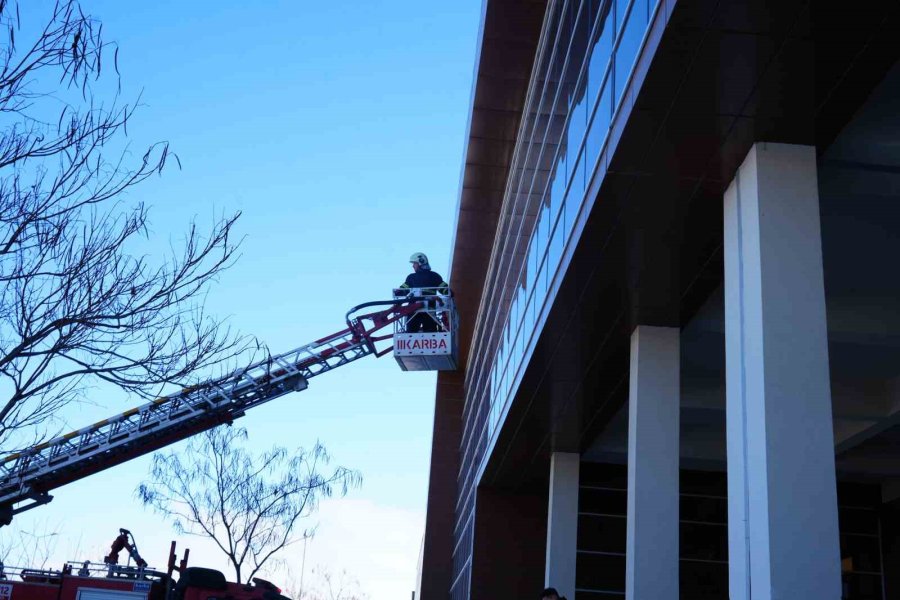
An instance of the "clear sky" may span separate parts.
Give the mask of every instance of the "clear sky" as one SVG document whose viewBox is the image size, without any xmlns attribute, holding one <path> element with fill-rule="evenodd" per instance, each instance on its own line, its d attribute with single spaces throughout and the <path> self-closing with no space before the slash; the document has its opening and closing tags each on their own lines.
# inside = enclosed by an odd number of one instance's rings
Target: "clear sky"
<svg viewBox="0 0 900 600">
<path fill-rule="evenodd" d="M 103 20 L 105 37 L 118 42 L 125 100 L 141 92 L 144 105 L 128 128 L 135 148 L 167 139 L 183 164 L 133 190 L 127 199 L 152 204 L 152 235 L 162 255 L 192 217 L 207 225 L 217 213 L 244 211 L 236 231 L 245 238 L 240 261 L 211 289 L 207 308 L 241 331 L 259 336 L 274 351 L 285 351 L 341 328 L 346 309 L 359 302 L 386 297 L 409 271 L 408 257 L 414 250 L 427 252 L 436 271 L 447 273 L 481 5 L 481 1 L 423 2 L 417 0 L 265 1 L 258 2 L 82 0 L 86 10 Z M 406 598 L 413 587 L 425 512 L 435 375 L 405 373 L 388 357 L 366 360 L 312 381 L 307 391 L 280 399 L 250 413 L 238 423 L 248 428 L 253 445 L 310 445 L 321 439 L 339 464 L 362 470 L 365 484 L 346 499 L 326 502 L 318 515 L 319 533 L 307 547 L 307 574 L 318 565 L 353 574 L 374 600 Z M 13 527 L 34 531 L 60 529 L 55 559 L 101 559 L 119 526 L 133 530 L 148 561 L 162 567 L 173 530 L 158 517 L 140 508 L 133 491 L 147 471 L 148 460 L 141 459 L 57 491 L 54 503 L 19 517 Z M 104 392 L 95 406 L 74 408 L 66 419 L 75 428 L 129 407 L 135 400 Z M 221 565 L 212 548 L 191 537 L 178 540 L 191 548 L 193 565 Z M 300 544 L 286 558 L 297 575 L 302 549 Z M 22 2 L 23 18 L 28 18 L 33 2 Z"/>
</svg>

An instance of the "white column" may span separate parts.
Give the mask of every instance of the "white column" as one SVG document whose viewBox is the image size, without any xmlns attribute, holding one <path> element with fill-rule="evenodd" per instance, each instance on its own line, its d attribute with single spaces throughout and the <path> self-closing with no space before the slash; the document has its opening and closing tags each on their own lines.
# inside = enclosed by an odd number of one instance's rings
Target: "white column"
<svg viewBox="0 0 900 600">
<path fill-rule="evenodd" d="M 556 588 L 560 595 L 572 600 L 575 595 L 576 573 L 579 478 L 580 455 L 576 453 L 553 452 L 551 456 L 545 572 L 545 586 Z"/>
<path fill-rule="evenodd" d="M 626 600 L 677 600 L 679 596 L 679 436 L 680 414 L 680 332 L 678 328 L 638 326 L 632 335 L 631 344 L 629 403 L 627 521 L 626 572 Z"/>
<path fill-rule="evenodd" d="M 833 433 L 815 147 L 758 143 L 752 148 L 725 195 L 724 215 L 729 553 L 730 600 L 840 599 L 841 591 Z"/>
</svg>

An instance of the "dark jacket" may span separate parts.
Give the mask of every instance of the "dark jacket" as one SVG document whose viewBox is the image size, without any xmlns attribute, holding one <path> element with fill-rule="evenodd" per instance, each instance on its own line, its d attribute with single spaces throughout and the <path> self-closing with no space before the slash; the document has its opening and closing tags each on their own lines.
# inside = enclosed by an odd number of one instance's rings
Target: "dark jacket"
<svg viewBox="0 0 900 600">
<path fill-rule="evenodd" d="M 437 272 L 429 270 L 420 269 L 409 274 L 404 283 L 399 288 L 405 294 L 412 288 L 437 288 L 440 293 L 445 294 L 449 292 L 449 286 Z M 427 293 L 434 293 L 429 290 Z"/>
</svg>

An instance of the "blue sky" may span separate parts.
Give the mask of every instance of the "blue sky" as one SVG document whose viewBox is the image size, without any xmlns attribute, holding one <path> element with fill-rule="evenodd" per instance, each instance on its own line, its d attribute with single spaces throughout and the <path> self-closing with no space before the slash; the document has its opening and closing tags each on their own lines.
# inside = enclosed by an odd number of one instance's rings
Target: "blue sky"
<svg viewBox="0 0 900 600">
<path fill-rule="evenodd" d="M 437 271 L 447 272 L 481 5 L 480 0 L 428 3 L 404 0 L 217 2 L 82 0 L 86 10 L 102 20 L 107 39 L 118 42 L 124 99 L 142 94 L 143 105 L 128 129 L 135 149 L 167 139 L 184 166 L 150 179 L 127 198 L 151 204 L 153 246 L 162 254 L 193 217 L 204 225 L 220 214 L 243 210 L 236 232 L 245 237 L 239 262 L 210 290 L 207 307 L 241 331 L 258 336 L 274 351 L 287 350 L 341 328 L 345 310 L 356 303 L 384 297 L 406 276 L 410 252 L 426 251 Z M 310 445 L 322 439 L 338 463 L 363 471 L 365 482 L 346 500 L 322 505 L 318 537 L 308 546 L 307 568 L 321 564 L 356 575 L 374 600 L 405 597 L 412 588 L 425 511 L 434 393 L 434 374 L 403 374 L 390 357 L 367 360 L 312 381 L 308 390 L 263 406 L 238 422 L 249 429 L 252 444 Z M 162 564 L 173 532 L 160 519 L 139 507 L 132 492 L 148 468 L 145 458 L 57 491 L 55 502 L 20 519 L 19 528 L 60 526 L 59 558 L 101 558 L 118 527 L 130 527 L 151 563 Z M 105 390 L 94 406 L 76 408 L 65 418 L 75 428 L 128 406 L 134 401 Z M 192 548 L 193 563 L 214 565 L 214 553 L 195 539 L 181 539 Z M 24 19 L 34 5 L 23 2 Z M 297 547 L 287 562 L 297 561 Z"/>
</svg>

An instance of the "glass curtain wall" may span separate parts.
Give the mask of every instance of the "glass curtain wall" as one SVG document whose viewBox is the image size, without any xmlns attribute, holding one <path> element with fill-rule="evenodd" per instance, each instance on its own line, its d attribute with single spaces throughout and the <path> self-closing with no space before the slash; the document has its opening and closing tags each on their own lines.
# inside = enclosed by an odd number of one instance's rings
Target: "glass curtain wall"
<svg viewBox="0 0 900 600">
<path fill-rule="evenodd" d="M 452 600 L 468 598 L 476 478 L 488 445 L 517 386 L 532 340 L 537 336 L 559 278 L 561 262 L 583 208 L 585 192 L 607 140 L 611 123 L 626 89 L 652 15 L 657 11 L 658 0 L 550 0 L 505 192 L 496 247 L 489 266 L 483 308 L 476 325 L 466 377 L 466 398 L 454 537 Z"/>
</svg>

